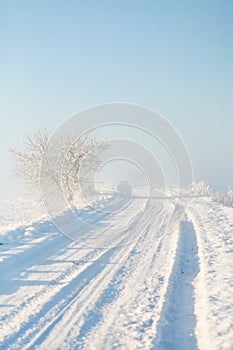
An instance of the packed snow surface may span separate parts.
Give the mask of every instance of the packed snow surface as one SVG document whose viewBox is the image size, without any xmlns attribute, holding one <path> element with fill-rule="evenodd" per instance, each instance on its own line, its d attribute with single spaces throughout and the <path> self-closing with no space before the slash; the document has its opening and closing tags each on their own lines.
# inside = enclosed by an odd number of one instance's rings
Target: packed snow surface
<svg viewBox="0 0 233 350">
<path fill-rule="evenodd" d="M 77 214 L 91 222 L 90 229 L 94 244 L 90 246 L 90 231 L 84 233 L 74 242 L 59 232 L 48 217 L 41 217 L 35 220 L 31 220 L 29 213 L 33 203 L 21 199 L 13 202 L 5 201 L 0 203 L 0 349 L 91 349 L 95 350 L 120 349 L 192 350 L 196 349 L 209 350 L 233 349 L 233 209 L 225 207 L 206 197 L 191 195 L 189 207 L 184 207 L 183 199 L 173 195 L 171 191 L 167 197 L 152 196 L 148 198 L 142 195 L 135 196 L 128 202 L 110 195 L 99 204 L 100 212 L 87 205 L 77 210 Z M 103 212 L 104 206 L 114 206 L 119 209 L 111 213 Z M 62 219 L 69 221 L 64 212 Z M 77 238 L 79 230 L 77 226 Z"/>
</svg>

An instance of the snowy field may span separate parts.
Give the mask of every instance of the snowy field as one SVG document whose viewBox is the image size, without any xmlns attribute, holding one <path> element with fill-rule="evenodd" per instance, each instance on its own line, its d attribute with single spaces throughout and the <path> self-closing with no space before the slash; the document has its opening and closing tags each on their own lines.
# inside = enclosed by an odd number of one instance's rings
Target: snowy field
<svg viewBox="0 0 233 350">
<path fill-rule="evenodd" d="M 105 201 L 99 206 L 119 205 L 119 210 L 114 214 L 104 215 L 87 206 L 79 209 L 79 215 L 95 222 L 94 236 L 100 246 L 85 244 L 85 237 L 89 237 L 89 233 L 82 235 L 80 241 L 73 242 L 58 232 L 51 222 L 45 216 L 35 219 L 36 211 L 29 200 L 5 201 L 0 204 L 0 304 L 0 350 L 21 349 L 91 349 L 95 350 L 122 349 L 128 350 L 141 349 L 174 350 L 228 350 L 233 349 L 233 209 L 225 207 L 206 197 L 194 196 L 190 205 L 184 212 L 176 226 L 172 220 L 167 228 L 167 223 L 172 216 L 182 212 L 182 199 L 178 200 L 171 194 L 164 200 L 155 196 L 149 199 L 142 196 L 136 196 L 127 204 L 114 198 Z M 107 233 L 102 228 L 107 227 Z"/>
</svg>

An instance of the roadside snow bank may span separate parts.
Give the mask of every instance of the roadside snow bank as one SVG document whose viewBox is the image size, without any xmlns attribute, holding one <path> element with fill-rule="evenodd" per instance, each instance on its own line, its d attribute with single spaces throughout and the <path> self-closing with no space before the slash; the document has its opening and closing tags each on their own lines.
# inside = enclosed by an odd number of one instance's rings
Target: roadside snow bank
<svg viewBox="0 0 233 350">
<path fill-rule="evenodd" d="M 195 311 L 197 318 L 197 335 L 199 348 L 204 350 L 206 349 L 217 350 L 232 349 L 233 339 L 233 209 L 225 207 L 208 198 L 194 198 L 192 203 L 188 211 L 188 217 L 193 223 L 196 233 L 199 252 L 200 266 L 200 272 L 197 277 L 195 285 L 196 303 Z"/>
</svg>

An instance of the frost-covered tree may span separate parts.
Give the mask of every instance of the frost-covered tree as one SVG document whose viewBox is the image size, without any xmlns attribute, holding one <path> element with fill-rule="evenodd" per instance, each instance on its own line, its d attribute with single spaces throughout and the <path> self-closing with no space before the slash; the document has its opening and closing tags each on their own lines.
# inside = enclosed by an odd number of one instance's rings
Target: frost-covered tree
<svg viewBox="0 0 233 350">
<path fill-rule="evenodd" d="M 208 196 L 217 202 L 227 206 L 233 207 L 233 189 L 232 191 L 229 187 L 227 194 L 224 194 L 211 188 L 206 182 L 202 181 L 201 181 L 197 183 L 194 183 L 192 187 L 192 191 L 197 194 Z"/>
<path fill-rule="evenodd" d="M 229 189 L 227 195 L 228 204 L 229 206 L 233 207 L 233 190 Z"/>
<path fill-rule="evenodd" d="M 16 163 L 16 175 L 22 179 L 28 185 L 32 188 L 37 190 L 47 183 L 51 191 L 62 191 L 69 202 L 73 202 L 74 196 L 78 188 L 80 181 L 84 181 L 85 176 L 96 170 L 99 165 L 99 152 L 107 147 L 106 141 L 102 140 L 99 141 L 94 137 L 88 135 L 78 136 L 77 134 L 62 136 L 54 143 L 49 142 L 48 130 L 39 130 L 30 136 L 26 136 L 24 142 L 24 146 L 22 150 L 11 150 Z M 79 179 L 79 173 L 82 166 L 82 180 Z"/>
<path fill-rule="evenodd" d="M 193 183 L 192 190 L 194 193 L 202 195 L 210 195 L 210 194 L 212 191 L 209 185 L 204 181 L 201 181 L 197 183 Z"/>
</svg>

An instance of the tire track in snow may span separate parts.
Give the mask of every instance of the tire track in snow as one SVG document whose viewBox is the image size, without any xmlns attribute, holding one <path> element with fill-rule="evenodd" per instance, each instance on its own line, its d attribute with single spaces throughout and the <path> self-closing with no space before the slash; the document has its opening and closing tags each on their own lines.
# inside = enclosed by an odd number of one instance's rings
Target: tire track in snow
<svg viewBox="0 0 233 350">
<path fill-rule="evenodd" d="M 80 320 L 83 316 L 86 309 L 98 299 L 102 292 L 110 282 L 112 277 L 119 269 L 126 260 L 128 259 L 129 253 L 137 243 L 140 238 L 136 229 L 139 218 L 141 219 L 141 213 L 138 213 L 130 222 L 130 226 L 124 229 L 121 233 L 121 241 L 119 242 L 120 246 L 109 249 L 106 254 L 113 250 L 115 254 L 111 254 L 109 261 L 101 264 L 101 270 L 99 274 L 92 271 L 94 265 L 90 265 L 90 270 L 93 274 L 93 279 L 90 279 L 81 293 L 77 293 L 70 299 L 65 308 L 63 308 L 54 316 L 51 319 L 43 320 L 42 329 L 31 340 L 27 339 L 28 343 L 28 349 L 32 346 L 38 346 L 42 345 L 43 349 L 45 340 L 55 328 L 55 336 L 48 347 L 54 347 L 59 337 L 57 330 L 59 322 L 63 321 L 63 317 L 67 314 L 72 315 L 71 319 L 71 323 L 74 323 L 74 318 Z M 124 240 L 128 238 L 124 236 L 130 230 L 135 231 L 134 235 L 139 238 L 130 244 L 124 245 Z M 66 324 L 66 329 L 61 325 L 63 329 L 62 337 L 64 341 L 66 331 L 69 332 L 69 328 Z M 75 325 L 76 335 L 79 327 Z M 113 258 L 115 262 L 110 262 Z"/>
<path fill-rule="evenodd" d="M 50 268 L 51 264 L 59 264 L 59 261 L 70 263 L 76 258 L 81 259 L 81 265 L 85 260 L 87 263 L 86 268 L 89 264 L 89 261 L 93 261 L 99 257 L 106 248 L 102 250 L 90 248 L 77 247 L 77 242 L 69 243 L 68 239 L 62 235 L 54 232 L 55 236 L 50 237 L 46 235 L 46 240 L 36 244 L 36 240 L 32 243 L 30 248 L 20 254 L 20 258 L 23 256 L 23 259 L 18 259 L 19 255 L 13 255 L 11 259 L 8 259 L 1 264 L 1 270 L 4 271 L 6 276 L 4 285 L 1 285 L 0 292 L 1 295 L 8 294 L 10 290 L 16 294 L 11 296 L 11 303 L 17 305 L 11 312 L 4 315 L 0 318 L 0 323 L 6 326 L 7 322 L 10 322 L 27 304 L 27 307 L 41 298 L 46 296 L 45 294 L 52 289 L 57 289 L 55 285 L 63 283 L 64 279 L 70 278 L 71 281 L 73 274 L 73 268 L 69 266 L 64 270 L 62 269 L 61 274 L 50 280 L 48 280 L 48 285 L 28 296 L 22 300 L 22 296 L 16 291 L 20 287 L 20 283 L 16 283 L 17 279 L 20 282 L 22 272 L 27 275 L 31 273 L 30 268 L 43 265 L 44 269 L 44 273 L 46 274 L 46 267 Z M 40 228 L 40 222 L 43 230 L 52 225 L 48 221 L 47 222 L 41 221 L 33 223 L 33 227 L 36 226 Z M 129 206 L 130 213 L 136 209 Z M 119 236 L 115 239 L 119 242 Z M 22 230 L 22 226 L 18 229 Z M 27 227 L 23 227 L 24 231 Z M 69 253 L 71 249 L 73 252 Z"/>
<path fill-rule="evenodd" d="M 74 277 L 70 276 L 72 278 L 66 286 L 59 289 L 55 288 L 55 294 L 44 300 L 43 300 L 47 293 L 46 289 L 36 297 L 34 295 L 30 301 L 24 302 L 19 310 L 22 314 L 17 316 L 25 319 L 24 314 L 24 309 L 30 307 L 35 310 L 35 316 L 30 316 L 29 320 L 25 320 L 24 324 L 20 328 L 18 332 L 15 332 L 4 340 L 3 346 L 7 346 L 7 348 L 21 348 L 25 342 L 30 341 L 33 334 L 37 337 L 39 323 L 46 324 L 46 328 L 50 326 L 46 322 L 51 323 L 51 319 L 58 318 L 73 302 L 83 289 L 85 289 L 90 283 L 90 289 L 92 279 L 96 278 L 101 271 L 104 270 L 105 265 L 108 263 L 106 259 L 108 259 L 116 253 L 120 248 L 115 247 L 110 249 L 105 249 L 101 251 L 97 250 L 91 252 L 92 255 L 97 255 L 97 259 L 93 260 L 90 260 L 89 264 L 83 268 L 83 271 L 79 271 Z M 127 236 L 126 238 L 123 230 L 121 236 L 114 240 L 114 244 L 124 244 L 125 239 L 127 243 Z M 134 217 L 131 209 L 129 217 L 133 216 L 134 218 L 130 224 L 134 229 L 135 225 L 134 221 L 139 218 L 136 214 Z M 91 278 L 87 278 L 84 284 L 82 280 L 89 273 Z M 136 209 L 133 205 L 133 210 L 135 214 Z M 35 309 L 38 304 L 39 310 Z M 73 290 L 77 291 L 73 294 L 72 294 Z M 35 305 L 30 305 L 30 303 L 35 303 Z M 103 281 L 99 280 L 100 285 Z M 3 324 L 3 326 L 7 326 L 7 324 Z M 62 300 L 67 298 L 67 301 Z M 66 272 L 64 272 L 65 276 L 66 278 Z"/>
<path fill-rule="evenodd" d="M 18 305 L 12 311 L 0 318 L 0 326 L 2 330 L 9 324 L 14 321 L 14 319 L 18 317 L 20 320 L 23 316 L 25 307 L 30 308 L 34 311 L 34 306 L 36 303 L 41 304 L 45 297 L 49 298 L 51 293 L 53 296 L 55 292 L 56 293 L 59 286 L 67 283 L 67 279 L 70 281 L 77 276 L 76 270 L 73 265 L 70 265 L 64 270 L 54 280 L 48 281 L 48 285 L 28 296 L 22 301 L 22 296 L 17 292 L 15 297 L 11 298 L 13 304 Z M 86 254 L 84 250 L 81 250 L 79 257 L 79 259 L 83 257 L 88 261 L 90 261 L 90 263 L 84 266 L 81 263 L 78 269 L 78 273 L 82 273 L 92 262 L 100 257 L 106 250 L 102 251 L 91 251 Z M 51 260 L 50 264 L 47 266 L 51 266 L 52 263 L 57 263 L 56 260 Z M 68 258 L 74 257 L 76 253 L 71 253 Z M 59 258 L 67 259 L 67 255 L 63 255 Z M 7 287 L 6 285 L 6 288 L 1 289 L 1 295 Z M 67 249 L 69 249 L 74 245 L 72 244 Z M 46 273 L 46 269 L 42 272 Z M 66 253 L 69 251 L 67 250 L 64 252 Z M 55 257 L 53 258 L 59 257 L 59 255 Z M 47 263 L 47 260 L 44 261 Z M 30 270 L 27 272 L 30 273 Z M 27 282 L 30 283 L 30 280 Z M 11 283 L 15 281 L 13 280 Z M 37 282 L 40 283 L 40 281 Z"/>
<path fill-rule="evenodd" d="M 151 224 L 150 222 L 146 223 L 149 214 L 153 214 L 153 206 L 148 214 L 148 211 L 137 229 L 144 230 L 144 234 L 140 237 L 136 244 L 131 246 L 124 260 L 121 264 L 117 264 L 118 266 L 111 279 L 109 284 L 104 288 L 102 288 L 102 293 L 100 293 L 97 299 L 92 301 L 91 306 L 88 311 L 85 315 L 84 322 L 76 323 L 77 329 L 81 329 L 74 338 L 73 347 L 77 346 L 81 348 L 83 347 L 85 338 L 98 323 L 102 321 L 103 315 L 103 311 L 117 299 L 122 291 L 125 287 L 126 280 L 127 280 L 133 271 L 129 271 L 129 266 L 134 270 L 138 261 L 137 257 L 140 252 L 140 249 L 143 249 L 146 240 L 148 235 L 150 234 Z M 161 211 L 159 208 L 157 212 Z"/>
<path fill-rule="evenodd" d="M 99 274 L 93 272 L 93 281 L 91 278 L 81 293 L 79 293 L 71 298 L 68 295 L 69 302 L 63 307 L 58 309 L 53 316 L 49 315 L 45 315 L 45 318 L 41 319 L 41 316 L 38 320 L 39 323 L 34 326 L 35 330 L 37 330 L 37 334 L 28 334 L 22 335 L 22 344 L 27 341 L 29 347 L 42 344 L 42 348 L 44 345 L 44 341 L 56 325 L 55 332 L 55 340 L 59 337 L 57 334 L 58 324 L 67 313 L 72 315 L 71 319 L 78 317 L 78 318 L 82 317 L 85 310 L 93 300 L 98 299 L 101 292 L 109 282 L 114 272 L 118 270 L 122 263 L 128 258 L 129 252 L 132 248 L 132 245 L 136 244 L 137 240 L 129 245 L 110 249 L 115 251 L 115 255 L 111 255 L 116 263 L 112 265 L 108 262 L 102 264 L 101 271 Z M 135 236 L 139 236 L 139 231 L 136 230 L 138 221 L 142 214 L 139 215 L 135 215 L 134 219 L 130 220 L 130 225 L 121 234 L 122 244 L 126 238 L 124 234 L 128 231 L 135 231 Z M 65 337 L 65 332 L 69 330 L 69 328 L 65 329 L 61 326 L 63 330 L 62 336 Z M 92 265 L 90 265 L 90 272 L 92 269 Z M 55 347 L 53 341 L 51 346 Z"/>
<path fill-rule="evenodd" d="M 193 283 L 199 272 L 199 262 L 197 241 L 196 234 L 193 224 L 189 221 L 182 221 L 180 224 L 180 234 L 177 248 L 175 261 L 173 267 L 161 314 L 160 321 L 158 325 L 158 334 L 153 345 L 153 349 L 160 350 L 197 350 L 197 340 L 195 335 L 196 319 L 194 307 L 195 303 L 194 296 L 194 290 Z"/>
<path fill-rule="evenodd" d="M 35 315 L 30 317 L 29 322 L 23 323 L 18 332 L 14 333 L 10 337 L 5 339 L 4 343 L 2 344 L 3 348 L 9 349 L 13 348 L 16 343 L 19 349 L 29 342 L 31 338 L 38 335 L 39 330 L 38 326 L 42 323 L 47 323 L 49 318 L 50 320 L 54 320 L 54 317 L 60 316 L 60 314 L 65 312 L 67 308 L 73 301 L 85 288 L 91 281 L 95 277 L 97 276 L 104 267 L 108 260 L 117 248 L 113 248 L 112 250 L 109 250 L 101 255 L 96 261 L 92 263 L 56 293 L 53 297 L 43 304 L 41 309 L 35 313 Z M 26 304 L 25 307 L 29 307 Z M 33 303 L 35 300 L 32 300 Z"/>
<path fill-rule="evenodd" d="M 161 254 L 161 248 L 164 254 L 164 228 L 165 214 L 162 210 L 155 211 L 156 206 L 153 206 L 151 211 L 146 212 L 145 220 L 142 224 L 145 232 L 142 239 L 134 249 L 138 253 L 129 255 L 123 270 L 123 275 L 115 277 L 109 286 L 100 297 L 97 302 L 90 310 L 78 336 L 78 348 L 83 349 L 104 349 L 121 348 L 126 349 L 129 343 L 136 349 L 148 347 L 149 338 L 155 333 L 156 324 L 155 303 L 156 298 L 160 299 L 158 283 L 153 283 L 160 280 L 159 271 L 155 268 L 157 261 Z M 120 281 L 122 286 L 121 290 L 115 291 L 113 298 L 110 293 L 114 287 L 114 282 L 117 282 L 117 277 L 120 277 Z M 75 342 L 71 348 L 75 349 Z M 138 333 L 135 338 L 135 331 Z M 89 322 L 91 317 L 93 322 Z M 167 207 L 165 211 L 169 211 Z"/>
</svg>

